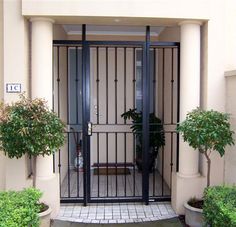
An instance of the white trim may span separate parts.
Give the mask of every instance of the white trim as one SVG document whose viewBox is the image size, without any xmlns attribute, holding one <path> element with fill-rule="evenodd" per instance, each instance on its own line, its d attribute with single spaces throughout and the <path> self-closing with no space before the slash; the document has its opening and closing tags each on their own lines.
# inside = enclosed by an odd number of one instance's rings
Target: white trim
<svg viewBox="0 0 236 227">
<path fill-rule="evenodd" d="M 236 70 L 232 70 L 228 71 L 225 71 L 224 75 L 225 77 L 236 76 Z"/>
<path fill-rule="evenodd" d="M 53 23 L 55 23 L 55 21 L 53 19 L 45 17 L 32 17 L 31 19 L 30 17 L 30 22 L 39 21 L 45 21 Z"/>
<path fill-rule="evenodd" d="M 201 26 L 203 23 L 203 22 L 195 20 L 185 20 L 177 24 L 180 26 L 186 24 L 196 24 Z"/>
<path fill-rule="evenodd" d="M 88 35 L 115 35 L 132 36 L 145 36 L 145 32 L 131 32 L 115 31 L 89 31 L 85 33 Z M 70 31 L 66 33 L 69 35 L 82 35 L 82 32 L 80 31 Z M 153 36 L 157 36 L 159 35 L 155 32 L 151 32 L 150 35 Z"/>
<path fill-rule="evenodd" d="M 87 29 L 86 34 L 91 35 L 105 35 L 132 36 L 145 36 L 145 31 L 144 27 L 141 29 L 137 27 L 129 26 L 88 26 Z M 82 35 L 81 26 L 77 25 L 63 25 L 63 27 L 67 35 Z M 151 31 L 151 36 L 158 36 L 164 29 L 164 27 L 156 27 L 155 29 Z"/>
</svg>

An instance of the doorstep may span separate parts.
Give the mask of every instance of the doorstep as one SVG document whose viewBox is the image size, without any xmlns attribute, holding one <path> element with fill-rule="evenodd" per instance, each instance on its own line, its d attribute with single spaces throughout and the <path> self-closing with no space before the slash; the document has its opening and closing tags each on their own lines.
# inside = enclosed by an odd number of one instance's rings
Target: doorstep
<svg viewBox="0 0 236 227">
<path fill-rule="evenodd" d="M 116 204 L 118 203 L 108 204 L 102 204 L 100 203 L 96 204 L 92 204 L 85 206 L 78 204 L 61 204 L 60 211 L 58 215 L 54 220 L 59 220 L 72 222 L 83 223 L 95 223 L 99 224 L 120 223 L 130 223 L 147 222 L 160 220 L 173 218 L 178 216 L 174 211 L 171 206 L 170 202 L 154 202 L 149 205 L 144 205 L 140 203 L 124 203 Z"/>
</svg>

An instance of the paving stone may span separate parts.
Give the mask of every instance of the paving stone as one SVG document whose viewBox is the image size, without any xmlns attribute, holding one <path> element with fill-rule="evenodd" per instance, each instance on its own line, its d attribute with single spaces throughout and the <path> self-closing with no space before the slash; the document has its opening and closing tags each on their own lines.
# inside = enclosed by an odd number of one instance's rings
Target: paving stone
<svg viewBox="0 0 236 227">
<path fill-rule="evenodd" d="M 127 223 L 148 221 L 152 221 L 169 218 L 176 217 L 176 215 L 171 206 L 169 202 L 163 203 L 150 204 L 149 206 L 143 205 L 139 203 L 128 204 L 124 203 L 118 204 L 94 204 L 90 206 L 85 207 L 74 204 L 66 205 L 68 204 L 63 204 L 60 209 L 59 216 L 55 219 L 62 220 L 74 220 L 75 222 L 88 223 L 95 223 L 93 224 L 99 223 L 104 224 L 109 222 L 107 221 L 116 221 L 116 223 Z"/>
</svg>

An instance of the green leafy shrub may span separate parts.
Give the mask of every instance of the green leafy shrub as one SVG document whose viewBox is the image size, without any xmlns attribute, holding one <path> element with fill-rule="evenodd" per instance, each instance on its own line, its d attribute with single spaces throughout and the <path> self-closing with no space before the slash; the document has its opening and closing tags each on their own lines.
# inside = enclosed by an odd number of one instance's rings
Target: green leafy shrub
<svg viewBox="0 0 236 227">
<path fill-rule="evenodd" d="M 209 187 L 205 189 L 204 194 L 204 201 L 203 212 L 204 218 L 207 224 L 208 224 L 212 227 L 222 227 L 220 226 L 235 227 L 236 225 L 236 187 L 222 186 L 217 186 L 213 187 Z"/>
<path fill-rule="evenodd" d="M 36 99 L 32 100 L 25 98 L 22 94 L 20 101 L 16 102 L 11 105 L 5 104 L 2 103 L 0 107 L 0 148 L 11 158 L 19 158 L 23 156 L 21 155 L 28 154 L 29 156 L 48 155 L 53 154 L 57 149 L 63 145 L 65 139 L 64 136 L 64 125 L 60 119 L 47 107 L 47 103 L 42 99 Z"/>
<path fill-rule="evenodd" d="M 156 117 L 154 113 L 150 113 L 149 116 L 149 133 L 150 131 L 149 140 L 149 146 L 154 150 L 152 151 L 157 153 L 154 155 L 157 155 L 158 149 L 161 147 L 165 145 L 165 137 L 164 130 L 162 122 L 159 118 Z M 143 116 L 142 112 L 138 112 L 137 109 L 129 109 L 128 111 L 124 113 L 120 116 L 126 120 L 128 119 L 132 119 L 132 121 L 133 125 L 131 126 L 132 132 L 134 132 L 138 141 L 136 149 L 138 153 L 142 151 L 142 132 L 143 128 L 142 126 Z"/>
<path fill-rule="evenodd" d="M 30 188 L 26 189 L 23 189 L 25 190 L 19 192 L 13 191 L 4 192 L 0 192 L 0 227 L 38 227 L 39 225 L 39 219 L 38 214 L 40 210 L 39 199 L 41 198 L 42 194 L 40 191 L 34 188 Z"/>
<path fill-rule="evenodd" d="M 165 145 L 165 135 L 162 121 L 157 117 L 156 117 L 154 113 L 150 113 L 149 116 L 149 146 L 148 159 L 147 164 L 149 172 L 152 172 L 154 169 L 155 160 L 158 154 L 159 149 Z M 125 120 L 130 119 L 128 120 L 132 119 L 132 126 L 130 127 L 135 136 L 136 140 L 136 164 L 138 168 L 139 171 L 142 171 L 143 165 L 142 157 L 143 155 L 142 150 L 143 152 L 143 132 L 142 134 L 143 128 L 143 115 L 142 111 L 137 111 L 137 109 L 129 109 L 128 111 L 124 112 L 121 116 Z"/>
<path fill-rule="evenodd" d="M 183 122 L 178 125 L 177 130 L 179 132 L 182 134 L 184 141 L 188 142 L 190 146 L 194 148 L 194 149 L 198 149 L 200 153 L 204 154 L 207 160 L 207 186 L 211 185 L 210 184 L 210 172 L 211 162 L 210 155 L 213 150 L 217 151 L 222 158 L 225 152 L 225 147 L 228 145 L 233 145 L 234 141 L 233 137 L 234 131 L 230 130 L 229 115 L 227 114 L 212 110 L 208 111 L 197 108 L 192 111 L 188 113 L 186 118 Z"/>
</svg>

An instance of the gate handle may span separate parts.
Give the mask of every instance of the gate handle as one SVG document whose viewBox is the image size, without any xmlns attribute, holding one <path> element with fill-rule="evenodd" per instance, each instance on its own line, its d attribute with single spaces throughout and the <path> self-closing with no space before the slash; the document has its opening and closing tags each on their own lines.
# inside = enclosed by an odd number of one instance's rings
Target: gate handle
<svg viewBox="0 0 236 227">
<path fill-rule="evenodd" d="M 88 122 L 88 131 L 87 129 L 88 136 L 91 136 L 92 134 L 92 122 Z"/>
</svg>

